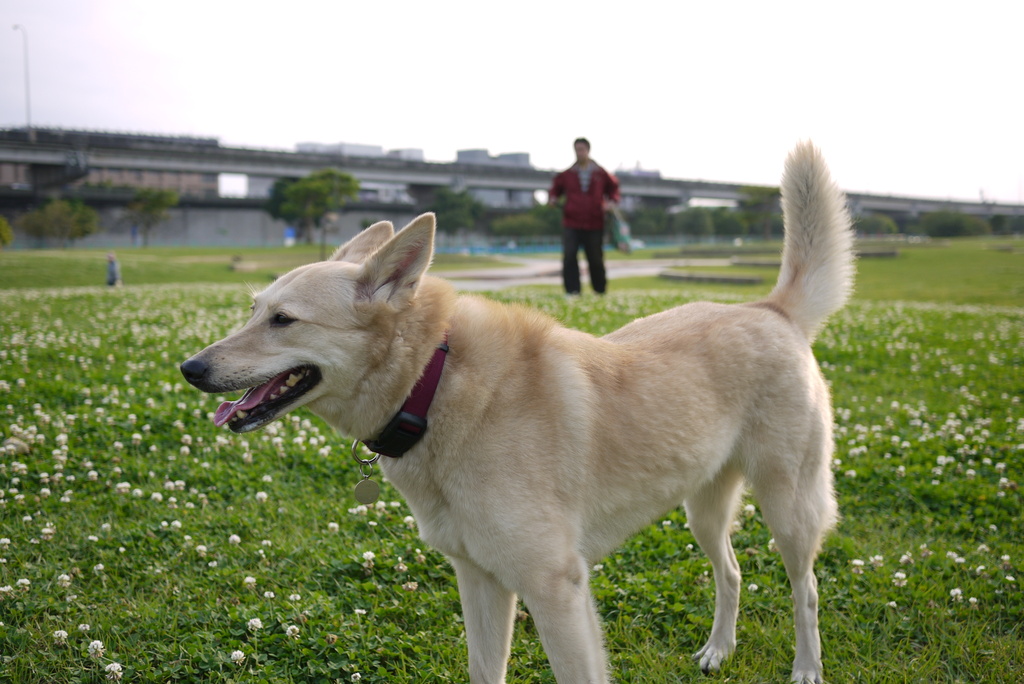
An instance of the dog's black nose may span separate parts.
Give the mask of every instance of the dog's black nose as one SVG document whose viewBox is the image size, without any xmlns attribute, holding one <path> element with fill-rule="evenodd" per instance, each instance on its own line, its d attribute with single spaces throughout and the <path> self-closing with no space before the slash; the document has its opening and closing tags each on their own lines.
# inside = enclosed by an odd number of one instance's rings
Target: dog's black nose
<svg viewBox="0 0 1024 684">
<path fill-rule="evenodd" d="M 180 369 L 183 375 L 190 383 L 194 384 L 201 381 L 209 369 L 207 363 L 201 360 L 193 358 L 185 361 L 180 365 Z"/>
</svg>

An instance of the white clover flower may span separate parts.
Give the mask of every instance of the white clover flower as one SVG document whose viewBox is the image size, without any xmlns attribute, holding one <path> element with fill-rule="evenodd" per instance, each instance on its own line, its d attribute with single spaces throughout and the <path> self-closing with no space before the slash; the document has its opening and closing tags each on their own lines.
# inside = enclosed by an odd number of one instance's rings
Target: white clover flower
<svg viewBox="0 0 1024 684">
<path fill-rule="evenodd" d="M 863 574 L 864 561 L 859 559 L 854 559 L 850 561 L 852 568 L 852 572 L 855 574 Z"/>
<path fill-rule="evenodd" d="M 410 581 L 402 585 L 402 589 L 409 592 L 415 592 L 418 588 L 418 582 Z"/>
<path fill-rule="evenodd" d="M 747 588 L 749 592 L 753 593 L 758 591 L 759 587 L 757 584 L 753 583 L 749 584 Z"/>
<path fill-rule="evenodd" d="M 31 586 L 31 581 L 27 579 L 23 578 L 16 581 L 16 586 L 24 591 L 28 591 Z"/>
<path fill-rule="evenodd" d="M 285 628 L 286 635 L 291 638 L 298 638 L 300 631 L 299 627 L 295 625 L 290 625 Z"/>
<path fill-rule="evenodd" d="M 354 614 L 357 616 L 361 616 L 366 615 L 367 610 L 358 608 L 354 610 Z"/>
<path fill-rule="evenodd" d="M 905 573 L 898 571 L 893 573 L 893 577 L 892 582 L 897 587 L 901 587 L 905 586 L 907 582 Z"/>
<path fill-rule="evenodd" d="M 262 503 L 266 502 L 268 498 L 268 494 L 262 491 L 256 492 L 255 498 L 258 503 Z"/>
<path fill-rule="evenodd" d="M 231 534 L 228 539 L 229 543 L 234 544 L 240 544 L 241 540 L 241 538 L 236 534 Z"/>
<path fill-rule="evenodd" d="M 351 681 L 356 682 L 362 680 L 362 675 L 358 672 L 356 672 L 351 675 Z"/>
<path fill-rule="evenodd" d="M 230 658 L 233 663 L 237 665 L 241 665 L 245 659 L 245 654 L 239 650 L 235 650 L 230 653 Z"/>
<path fill-rule="evenodd" d="M 886 605 L 891 608 L 895 608 L 894 609 L 898 607 L 897 603 L 894 601 L 892 601 L 886 604 Z"/>
<path fill-rule="evenodd" d="M 205 557 L 208 549 L 205 545 L 196 545 L 195 549 L 197 553 L 200 557 Z"/>
<path fill-rule="evenodd" d="M 62 645 L 66 643 L 66 640 L 69 634 L 64 630 L 56 630 L 53 634 L 54 639 L 57 643 Z"/>
<path fill-rule="evenodd" d="M 58 585 L 63 588 L 68 588 L 71 584 L 71 577 L 66 574 L 60 574 L 57 579 Z"/>
<path fill-rule="evenodd" d="M 255 577 L 250 576 L 246 576 L 243 580 L 243 584 L 248 588 L 255 587 L 256 581 Z"/>
<path fill-rule="evenodd" d="M 100 563 L 101 564 L 96 564 L 93 568 L 94 573 L 98 574 L 102 574 L 103 573 L 105 569 L 104 565 Z"/>
<path fill-rule="evenodd" d="M 955 588 L 950 591 L 950 595 L 953 600 L 958 601 L 962 601 L 962 590 L 959 588 Z"/>
<path fill-rule="evenodd" d="M 270 599 L 274 599 L 276 596 L 275 592 L 271 591 L 267 591 L 263 593 L 264 598 Z"/>
<path fill-rule="evenodd" d="M 78 631 L 83 632 L 88 632 L 91 628 L 91 626 L 87 623 L 82 623 L 77 626 Z"/>
<path fill-rule="evenodd" d="M 410 515 L 403 518 L 403 523 L 410 529 L 414 529 L 416 525 L 415 518 Z"/>
<path fill-rule="evenodd" d="M 252 618 L 247 622 L 247 626 L 250 631 L 256 631 L 263 628 L 263 622 L 258 618 Z"/>
<path fill-rule="evenodd" d="M 105 667 L 105 671 L 107 672 L 106 679 L 113 681 L 118 681 L 123 677 L 122 666 L 117 662 L 112 662 Z"/>
<path fill-rule="evenodd" d="M 297 602 L 301 600 L 301 595 L 296 593 L 294 594 L 289 595 L 288 599 L 293 602 Z"/>
<path fill-rule="evenodd" d="M 872 566 L 878 568 L 884 566 L 884 558 L 880 555 L 875 555 L 870 558 L 869 561 Z"/>
<path fill-rule="evenodd" d="M 371 562 L 376 558 L 375 554 L 371 551 L 367 551 L 362 554 L 362 558 L 366 561 Z"/>
<path fill-rule="evenodd" d="M 89 655 L 93 657 L 98 658 L 102 656 L 104 652 L 104 646 L 102 642 L 103 641 L 95 640 L 88 645 L 88 649 Z"/>
</svg>

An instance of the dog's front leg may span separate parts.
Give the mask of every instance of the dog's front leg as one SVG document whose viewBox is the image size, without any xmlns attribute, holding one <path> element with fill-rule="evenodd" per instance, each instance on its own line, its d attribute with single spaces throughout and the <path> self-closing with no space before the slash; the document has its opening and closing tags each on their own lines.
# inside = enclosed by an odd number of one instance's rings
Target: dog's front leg
<svg viewBox="0 0 1024 684">
<path fill-rule="evenodd" d="M 559 558 L 552 558 L 542 567 L 532 568 L 533 574 L 528 584 L 529 590 L 524 590 L 523 597 L 535 623 L 550 664 L 558 684 L 607 684 L 608 680 L 602 633 L 596 610 L 589 591 L 588 566 L 583 558 L 575 554 L 566 553 Z"/>
<path fill-rule="evenodd" d="M 503 684 L 510 651 L 515 602 L 515 594 L 503 586 L 489 573 L 470 560 L 449 558 L 456 572 L 461 600 L 469 653 L 470 684 Z"/>
</svg>

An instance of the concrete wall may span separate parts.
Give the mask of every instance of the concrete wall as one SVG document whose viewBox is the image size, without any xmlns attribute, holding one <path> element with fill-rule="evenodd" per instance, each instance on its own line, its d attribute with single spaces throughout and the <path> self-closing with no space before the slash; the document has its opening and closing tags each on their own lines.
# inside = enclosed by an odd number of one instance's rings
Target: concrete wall
<svg viewBox="0 0 1024 684">
<path fill-rule="evenodd" d="M 273 219 L 263 209 L 247 208 L 192 208 L 178 207 L 171 210 L 169 220 L 153 228 L 149 236 L 149 246 L 253 246 L 270 247 L 283 245 L 286 223 Z M 137 231 L 134 237 L 131 225 L 122 220 L 123 210 L 119 208 L 107 208 L 99 211 L 101 229 L 99 233 L 74 242 L 73 246 L 79 248 L 124 248 L 143 244 L 141 233 Z M 382 220 L 391 220 L 398 230 L 416 216 L 416 211 L 409 206 L 408 210 L 353 210 L 340 214 L 339 225 L 328 230 L 327 241 L 329 245 L 338 245 L 355 235 L 370 223 Z M 44 247 L 61 247 L 53 242 L 46 244 L 21 234 L 15 228 L 15 240 L 10 249 L 32 249 Z"/>
</svg>

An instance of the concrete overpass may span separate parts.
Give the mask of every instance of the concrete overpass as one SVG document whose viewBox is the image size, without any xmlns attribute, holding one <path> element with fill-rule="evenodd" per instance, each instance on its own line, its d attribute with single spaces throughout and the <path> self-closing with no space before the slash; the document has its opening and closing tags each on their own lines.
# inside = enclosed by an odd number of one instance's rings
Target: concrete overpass
<svg viewBox="0 0 1024 684">
<path fill-rule="evenodd" d="M 518 193 L 546 190 L 555 171 L 519 166 L 414 161 L 393 158 L 348 156 L 278 150 L 221 147 L 215 139 L 176 139 L 153 136 L 92 137 L 86 132 L 66 137 L 37 135 L 37 142 L 29 142 L 23 131 L 0 131 L 0 163 L 28 165 L 39 185 L 58 185 L 62 178 L 73 178 L 87 168 L 130 169 L 144 171 L 171 171 L 208 174 L 242 174 L 255 179 L 298 178 L 320 168 L 333 167 L 348 172 L 363 183 L 381 183 L 406 185 L 417 209 L 429 204 L 437 188 L 496 190 Z M 622 195 L 646 206 L 685 205 L 693 200 L 738 201 L 742 196 L 743 184 L 674 179 L 620 174 Z M 1024 214 L 1024 205 L 1017 204 L 854 193 L 847 193 L 854 214 L 884 213 L 899 219 L 912 219 L 930 211 L 948 210 L 985 217 L 999 214 L 1015 216 Z"/>
</svg>

